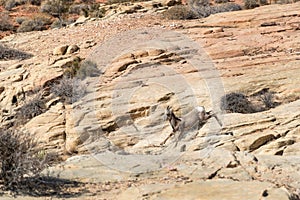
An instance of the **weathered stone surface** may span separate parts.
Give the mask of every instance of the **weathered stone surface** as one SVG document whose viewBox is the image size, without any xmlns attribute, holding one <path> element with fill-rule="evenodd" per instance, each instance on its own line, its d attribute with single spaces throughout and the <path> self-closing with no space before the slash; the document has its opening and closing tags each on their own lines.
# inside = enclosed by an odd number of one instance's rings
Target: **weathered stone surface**
<svg viewBox="0 0 300 200">
<path fill-rule="evenodd" d="M 53 55 L 64 55 L 66 52 L 68 48 L 68 45 L 65 45 L 57 47 L 53 50 Z"/>
<path fill-rule="evenodd" d="M 129 189 L 120 195 L 120 199 L 126 199 L 130 198 L 135 199 L 142 198 L 144 194 L 150 193 L 152 197 L 149 199 L 203 199 L 207 200 L 218 199 L 239 199 L 242 197 L 248 199 L 260 199 L 262 194 L 263 190 L 272 186 L 271 184 L 267 183 L 262 183 L 257 181 L 249 182 L 242 181 L 238 182 L 230 180 L 212 180 L 210 181 L 204 181 L 192 183 L 187 184 L 179 186 L 171 187 L 167 185 L 162 185 L 154 189 L 152 186 L 153 192 L 148 191 L 146 187 L 135 188 Z M 278 198 L 274 198 L 279 200 L 281 197 L 285 197 L 282 199 L 289 199 L 287 193 L 283 190 L 278 189 L 278 190 L 273 191 L 279 194 Z"/>
<path fill-rule="evenodd" d="M 74 53 L 80 49 L 77 45 L 72 45 L 68 46 L 68 47 L 66 51 L 66 54 L 70 54 Z"/>
<path fill-rule="evenodd" d="M 154 13 L 166 8 L 152 8 L 160 5 L 153 2 L 139 2 L 126 5 L 111 5 L 111 18 L 93 22 L 89 20 L 81 22 L 83 26 L 26 34 L 20 33 L 2 40 L 8 45 L 34 53 L 35 57 L 22 61 L 0 61 L 0 87 L 1 125 L 7 124 L 14 120 L 13 116 L 28 97 L 29 92 L 39 87 L 47 89 L 62 76 L 64 69 L 82 58 L 94 60 L 102 72 L 103 76 L 86 78 L 87 94 L 72 105 L 64 105 L 55 97 L 46 94 L 48 111 L 34 118 L 25 124 L 23 128 L 35 135 L 46 150 L 70 153 L 70 158 L 61 164 L 50 169 L 52 175 L 59 175 L 63 178 L 97 183 L 89 187 L 98 187 L 86 195 L 74 198 L 90 199 L 94 198 L 113 199 L 171 199 L 175 198 L 190 199 L 290 199 L 300 186 L 299 181 L 299 144 L 300 96 L 299 83 L 299 37 L 298 28 L 299 4 L 265 6 L 252 10 L 246 10 L 233 13 L 222 13 L 199 20 L 189 20 L 182 22 L 161 20 L 147 13 L 140 15 L 132 14 L 128 16 L 120 15 L 121 12 L 144 12 L 149 8 Z M 221 129 L 213 118 L 198 131 L 189 131 L 176 147 L 174 135 L 164 146 L 159 144 L 171 134 L 172 129 L 164 118 L 164 110 L 170 104 L 178 116 L 182 116 L 198 105 L 203 105 L 209 110 L 219 110 L 217 103 L 212 101 L 213 97 L 219 95 L 220 90 L 228 92 L 242 91 L 249 95 L 266 88 L 275 92 L 279 105 L 267 111 L 252 114 L 218 113 L 224 125 Z M 66 44 L 77 44 L 82 48 L 76 53 L 80 59 L 69 55 L 54 56 L 53 49 Z M 125 37 L 114 38 L 116 33 L 143 27 L 148 27 L 142 32 L 131 32 Z M 214 85 L 218 79 L 222 80 L 221 87 Z M 175 30 L 165 34 L 166 29 Z M 155 27 L 157 31 L 153 33 L 151 27 Z M 103 40 L 109 40 L 108 45 Z M 197 45 L 201 45 L 196 52 Z"/>
<path fill-rule="evenodd" d="M 24 129 L 32 134 L 37 140 L 41 142 L 49 149 L 56 152 L 61 153 L 64 151 L 65 137 L 65 121 L 66 121 L 64 108 L 62 103 L 58 103 L 57 105 L 50 107 L 50 109 L 46 112 L 36 117 L 31 120 L 25 125 Z"/>
</svg>

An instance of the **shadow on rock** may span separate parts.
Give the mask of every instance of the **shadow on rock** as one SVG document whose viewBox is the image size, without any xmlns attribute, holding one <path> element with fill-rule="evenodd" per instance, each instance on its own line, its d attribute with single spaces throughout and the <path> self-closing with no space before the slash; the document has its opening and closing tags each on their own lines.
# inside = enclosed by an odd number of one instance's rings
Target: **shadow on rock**
<svg viewBox="0 0 300 200">
<path fill-rule="evenodd" d="M 12 193 L 14 197 L 21 195 L 23 195 L 35 197 L 46 197 L 67 198 L 71 198 L 80 196 L 83 193 L 81 189 L 84 185 L 84 183 L 59 178 L 44 176 L 46 177 L 33 178 L 29 178 L 24 180 L 24 182 L 17 187 L 11 190 Z"/>
</svg>

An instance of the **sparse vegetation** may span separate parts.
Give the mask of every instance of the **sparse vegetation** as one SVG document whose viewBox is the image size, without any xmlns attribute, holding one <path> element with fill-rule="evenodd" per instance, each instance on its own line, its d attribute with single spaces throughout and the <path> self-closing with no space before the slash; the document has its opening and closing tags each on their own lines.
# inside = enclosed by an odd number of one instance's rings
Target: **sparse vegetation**
<svg viewBox="0 0 300 200">
<path fill-rule="evenodd" d="M 75 59 L 70 66 L 66 67 L 64 72 L 64 76 L 68 78 L 78 78 L 82 80 L 86 78 L 87 77 L 95 77 L 100 75 L 101 73 L 101 71 L 97 68 L 97 64 L 89 60 L 87 60 L 81 61 L 79 57 L 78 59 Z"/>
<path fill-rule="evenodd" d="M 228 3 L 230 1 L 228 0 L 214 0 L 214 2 L 218 4 L 223 3 Z"/>
<path fill-rule="evenodd" d="M 274 93 L 268 91 L 266 92 L 261 95 L 260 94 L 260 99 L 263 103 L 266 109 L 274 108 L 278 103 L 274 102 Z"/>
<path fill-rule="evenodd" d="M 0 15 L 0 31 L 10 31 L 14 29 L 14 28 L 10 21 L 9 16 L 6 12 L 1 12 Z"/>
<path fill-rule="evenodd" d="M 25 101 L 24 105 L 20 108 L 19 113 L 19 120 L 28 120 L 33 118 L 43 113 L 47 110 L 45 103 L 45 102 L 42 97 L 42 93 L 40 92 L 37 93 L 37 94 Z"/>
<path fill-rule="evenodd" d="M 87 77 L 96 77 L 100 75 L 101 73 L 99 69 L 97 68 L 97 64 L 89 60 L 85 60 L 80 63 L 80 66 L 76 74 L 76 78 L 77 77 L 82 80 L 86 78 Z"/>
<path fill-rule="evenodd" d="M 71 14 L 84 15 L 82 16 L 89 17 L 102 18 L 104 16 L 105 12 L 105 11 L 101 6 L 100 4 L 89 4 L 91 5 L 83 4 L 74 4 L 76 5 L 71 5 L 68 12 Z"/>
<path fill-rule="evenodd" d="M 280 103 L 274 101 L 274 92 L 270 92 L 269 89 L 262 89 L 262 90 L 254 94 L 253 94 L 249 97 L 242 93 L 235 93 L 235 92 L 224 95 L 221 99 L 221 104 L 220 106 L 222 111 L 241 113 L 253 113 L 268 110 L 275 107 L 279 105 Z"/>
<path fill-rule="evenodd" d="M 85 95 L 86 89 L 85 85 L 81 82 L 81 80 L 77 78 L 73 78 L 63 77 L 58 83 L 53 85 L 51 89 L 51 92 L 57 96 L 60 97 L 63 102 L 69 104 L 73 103 L 79 100 L 80 99 Z"/>
<path fill-rule="evenodd" d="M 48 25 L 49 26 L 52 23 L 50 18 L 42 15 L 41 16 L 37 15 L 39 16 L 36 16 L 32 19 L 28 19 L 24 20 L 20 26 L 17 30 L 18 32 L 22 32 L 39 31 L 46 30 Z"/>
<path fill-rule="evenodd" d="M 17 5 L 17 2 L 14 0 L 7 0 L 5 3 L 4 8 L 5 6 L 5 9 L 9 11 Z"/>
<path fill-rule="evenodd" d="M 240 10 L 243 9 L 238 4 L 232 3 L 226 3 L 219 5 L 211 6 L 207 0 L 199 0 L 201 1 L 194 0 L 190 0 L 187 7 L 182 5 L 171 7 L 169 10 L 165 11 L 164 16 L 165 17 L 169 19 L 187 19 L 202 18 L 207 17 L 213 14 L 224 12 L 228 12 Z"/>
<path fill-rule="evenodd" d="M 43 173 L 41 173 L 57 159 L 57 155 L 49 154 L 38 146 L 38 143 L 27 133 L 11 129 L 6 130 L 0 129 L 0 189 L 4 191 L 9 191 L 15 197 L 22 194 L 39 197 L 46 196 L 55 197 L 53 196 L 61 197 L 67 195 L 68 197 L 73 196 L 78 196 L 81 192 L 71 192 L 67 190 L 70 188 L 79 187 L 80 183 L 75 181 L 71 181 L 54 177 L 51 177 Z"/>
<path fill-rule="evenodd" d="M 19 17 L 15 19 L 16 22 L 21 25 L 21 24 L 27 19 L 23 17 Z"/>
<path fill-rule="evenodd" d="M 229 112 L 238 113 L 251 113 L 255 112 L 255 110 L 252 105 L 252 103 L 248 100 L 247 96 L 241 93 L 237 93 L 233 92 L 225 95 L 221 98 L 221 106 L 220 104 L 221 110 Z"/>
<path fill-rule="evenodd" d="M 119 4 L 129 2 L 140 2 L 144 0 L 107 0 L 106 4 L 110 5 L 111 4 Z"/>
<path fill-rule="evenodd" d="M 27 59 L 31 57 L 32 57 L 32 55 L 19 50 L 13 49 L 5 46 L 1 44 L 0 45 L 0 60 L 6 60 L 23 59 Z"/>
<path fill-rule="evenodd" d="M 246 9 L 252 9 L 258 7 L 259 7 L 259 5 L 257 1 L 255 0 L 244 0 L 244 5 Z"/>
<path fill-rule="evenodd" d="M 61 18 L 64 13 L 68 11 L 68 9 L 69 3 L 68 5 L 69 0 L 46 0 L 41 6 L 41 12 L 47 13 L 53 16 L 55 16 Z"/>
<path fill-rule="evenodd" d="M 31 183 L 30 181 L 39 177 L 41 172 L 47 165 L 47 156 L 44 154 L 40 154 L 41 150 L 37 147 L 37 143 L 27 134 L 16 130 L 0 130 L 0 161 L 1 165 L 0 178 L 3 184 L 3 190 L 10 190 L 16 192 L 20 189 L 26 187 L 30 187 Z M 24 185 L 25 182 L 28 185 Z"/>
<path fill-rule="evenodd" d="M 166 11 L 163 13 L 165 18 L 173 20 L 179 20 L 192 19 L 196 18 L 196 14 L 190 9 L 190 7 L 183 5 L 177 5 L 172 7 L 171 7 Z"/>
</svg>

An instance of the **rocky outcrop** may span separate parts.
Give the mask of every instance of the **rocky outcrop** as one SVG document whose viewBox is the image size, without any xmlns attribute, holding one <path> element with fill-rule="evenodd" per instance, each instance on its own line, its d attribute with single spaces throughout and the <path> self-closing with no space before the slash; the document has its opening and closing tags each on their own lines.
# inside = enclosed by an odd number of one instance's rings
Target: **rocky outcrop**
<svg viewBox="0 0 300 200">
<path fill-rule="evenodd" d="M 113 199 L 163 199 L 182 198 L 221 199 L 226 197 L 232 199 L 297 199 L 299 184 L 299 121 L 300 115 L 299 84 L 299 30 L 296 26 L 299 20 L 299 3 L 288 5 L 276 5 L 266 6 L 252 10 L 213 15 L 205 19 L 180 22 L 163 21 L 158 24 L 147 18 L 121 19 L 113 21 L 83 21 L 80 25 L 57 30 L 47 32 L 18 35 L 12 40 L 4 38 L 5 43 L 35 53 L 35 57 L 22 61 L 1 61 L 0 79 L 2 83 L 0 87 L 1 127 L 15 122 L 14 116 L 35 88 L 43 88 L 47 111 L 27 121 L 19 127 L 31 133 L 46 150 L 68 155 L 67 160 L 49 169 L 50 174 L 69 179 L 92 183 L 99 189 L 93 194 L 100 198 Z M 172 129 L 164 119 L 164 109 L 170 104 L 179 117 L 187 113 L 195 106 L 202 105 L 217 112 L 224 125 L 221 129 L 212 118 L 198 131 L 187 133 L 175 148 L 173 136 L 165 145 L 159 145 L 170 135 Z M 83 59 L 93 61 L 102 73 L 98 76 L 88 77 L 81 81 L 86 85 L 86 95 L 73 103 L 65 103 L 53 95 L 49 89 L 55 82 L 60 80 L 66 70 Z M 249 96 L 264 89 L 273 90 L 278 105 L 266 111 L 248 114 L 222 113 L 218 106 L 220 98 L 225 92 L 241 91 Z M 155 2 L 142 2 L 140 7 L 129 3 L 127 7 L 117 8 L 122 13 L 142 12 L 148 6 L 153 6 Z M 124 31 L 120 24 L 127 20 L 131 23 L 125 29 L 139 28 L 147 24 L 147 28 Z M 108 35 L 101 35 L 105 30 L 109 30 Z M 78 44 L 78 46 L 69 46 L 64 44 Z M 45 48 L 47 41 L 50 49 Z"/>
</svg>

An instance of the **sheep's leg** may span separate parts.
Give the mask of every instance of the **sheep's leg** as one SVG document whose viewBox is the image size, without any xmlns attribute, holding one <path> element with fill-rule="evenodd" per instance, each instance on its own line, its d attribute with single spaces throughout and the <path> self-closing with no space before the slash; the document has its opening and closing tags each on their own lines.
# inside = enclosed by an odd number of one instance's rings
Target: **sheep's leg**
<svg viewBox="0 0 300 200">
<path fill-rule="evenodd" d="M 207 120 L 211 118 L 212 117 L 213 117 L 217 120 L 218 124 L 222 127 L 223 125 L 221 121 L 217 116 L 216 114 L 211 111 L 210 111 L 206 113 L 205 119 Z"/>
<path fill-rule="evenodd" d="M 179 132 L 178 136 L 176 140 L 175 147 L 176 147 L 179 141 L 183 138 L 184 134 L 184 128 L 185 124 L 184 123 L 180 125 L 182 126 L 179 127 L 179 131 L 177 132 Z"/>
<path fill-rule="evenodd" d="M 204 123 L 200 121 L 197 126 L 197 130 L 195 135 L 190 138 L 190 140 L 194 140 L 198 135 L 199 134 L 199 130 L 202 128 L 205 123 Z"/>
<path fill-rule="evenodd" d="M 217 121 L 221 128 L 223 125 L 221 121 L 217 116 L 216 114 L 213 114 L 213 116 Z"/>
<path fill-rule="evenodd" d="M 174 135 L 175 132 L 172 132 L 164 141 L 160 143 L 160 145 L 164 145 L 170 137 Z"/>
</svg>

